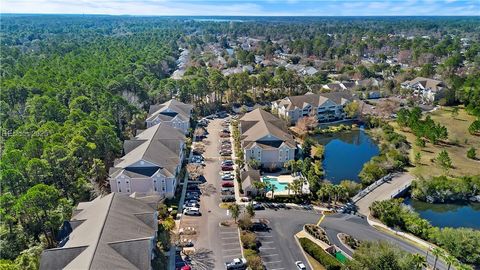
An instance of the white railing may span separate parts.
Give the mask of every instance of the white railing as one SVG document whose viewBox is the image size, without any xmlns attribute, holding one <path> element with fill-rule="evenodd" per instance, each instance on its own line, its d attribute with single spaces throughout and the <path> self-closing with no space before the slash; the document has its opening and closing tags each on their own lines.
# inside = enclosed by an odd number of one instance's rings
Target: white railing
<svg viewBox="0 0 480 270">
<path fill-rule="evenodd" d="M 390 181 L 392 179 L 393 175 L 394 174 L 390 173 L 376 181 L 370 185 L 366 188 L 357 193 L 353 198 L 352 196 L 352 200 L 355 204 L 357 202 L 368 194 L 379 186 L 386 182 Z"/>
</svg>

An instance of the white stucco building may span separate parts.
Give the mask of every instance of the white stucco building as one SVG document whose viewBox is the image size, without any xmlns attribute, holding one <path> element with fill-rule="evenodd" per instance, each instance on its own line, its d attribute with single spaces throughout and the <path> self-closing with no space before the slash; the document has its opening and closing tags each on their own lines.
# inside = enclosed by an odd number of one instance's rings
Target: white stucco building
<svg viewBox="0 0 480 270">
<path fill-rule="evenodd" d="M 167 125 L 157 124 L 141 132 L 133 139 L 124 142 L 124 149 L 125 155 L 116 161 L 114 167 L 110 169 L 109 178 L 111 192 L 126 194 L 138 193 L 141 194 L 157 194 L 169 198 L 174 196 L 177 183 L 177 177 L 180 171 L 184 156 L 185 136 L 180 130 Z"/>
<path fill-rule="evenodd" d="M 283 121 L 271 114 L 263 110 L 258 108 L 244 115 L 239 121 L 240 135 L 245 161 L 247 162 L 252 159 L 258 160 L 263 167 L 273 168 L 274 167 L 282 167 L 286 161 L 294 159 L 295 156 L 296 144 L 293 137 L 288 131 Z"/>
<path fill-rule="evenodd" d="M 300 118 L 308 116 L 315 115 L 319 122 L 328 122 L 342 120 L 346 118 L 346 115 L 344 111 L 344 107 L 353 100 L 352 96 L 347 92 L 333 92 L 329 93 L 317 94 L 308 93 L 304 95 L 286 97 L 286 98 L 272 102 L 272 111 L 275 111 L 280 117 L 290 120 L 292 124 L 295 124 Z"/>
</svg>

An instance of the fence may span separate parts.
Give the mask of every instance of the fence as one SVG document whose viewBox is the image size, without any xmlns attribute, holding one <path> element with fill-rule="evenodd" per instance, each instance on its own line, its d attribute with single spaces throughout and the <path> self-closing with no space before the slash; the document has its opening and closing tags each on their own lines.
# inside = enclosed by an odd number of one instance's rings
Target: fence
<svg viewBox="0 0 480 270">
<path fill-rule="evenodd" d="M 386 182 L 390 181 L 393 177 L 393 175 L 394 174 L 390 173 L 376 181 L 370 185 L 366 188 L 357 193 L 353 198 L 352 196 L 352 200 L 355 204 L 357 202 L 368 194 L 379 186 Z"/>
</svg>

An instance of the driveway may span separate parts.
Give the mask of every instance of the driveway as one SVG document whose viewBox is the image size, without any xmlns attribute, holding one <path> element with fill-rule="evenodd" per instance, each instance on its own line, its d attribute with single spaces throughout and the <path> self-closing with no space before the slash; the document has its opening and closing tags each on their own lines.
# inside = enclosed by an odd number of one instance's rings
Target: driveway
<svg viewBox="0 0 480 270">
<path fill-rule="evenodd" d="M 229 219 L 226 209 L 221 209 L 219 205 L 221 201 L 220 192 L 221 186 L 221 182 L 219 173 L 221 169 L 220 162 L 221 158 L 218 152 L 220 145 L 220 138 L 218 134 L 222 128 L 221 124 L 223 119 L 213 119 L 206 128 L 209 133 L 208 137 L 204 139 L 205 149 L 204 156 L 206 165 L 204 169 L 204 175 L 208 191 L 202 193 L 200 207 L 202 216 L 198 218 L 198 236 L 195 248 L 208 255 L 202 257 L 206 264 L 212 267 L 206 269 L 225 269 L 224 263 L 227 261 L 237 257 L 241 257 L 240 246 L 240 240 L 236 228 L 226 228 L 219 226 L 220 222 Z M 204 269 L 201 267 L 194 269 Z"/>
</svg>

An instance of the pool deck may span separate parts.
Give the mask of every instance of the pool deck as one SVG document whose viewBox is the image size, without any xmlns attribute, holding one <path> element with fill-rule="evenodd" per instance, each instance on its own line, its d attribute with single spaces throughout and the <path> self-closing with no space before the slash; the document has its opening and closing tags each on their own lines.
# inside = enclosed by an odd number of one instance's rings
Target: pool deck
<svg viewBox="0 0 480 270">
<path fill-rule="evenodd" d="M 303 176 L 293 176 L 289 174 L 274 174 L 270 173 L 268 174 L 264 174 L 261 179 L 266 178 L 274 179 L 281 184 L 285 184 L 291 183 L 296 179 L 303 178 Z M 280 195 L 284 196 L 288 195 L 292 196 L 296 194 L 290 190 L 290 191 L 287 189 L 282 191 L 280 190 L 276 190 L 274 191 L 274 195 Z M 307 181 L 304 185 L 303 184 L 302 191 L 304 194 L 309 193 L 309 186 Z M 271 192 L 267 192 L 267 196 L 271 197 Z"/>
</svg>

